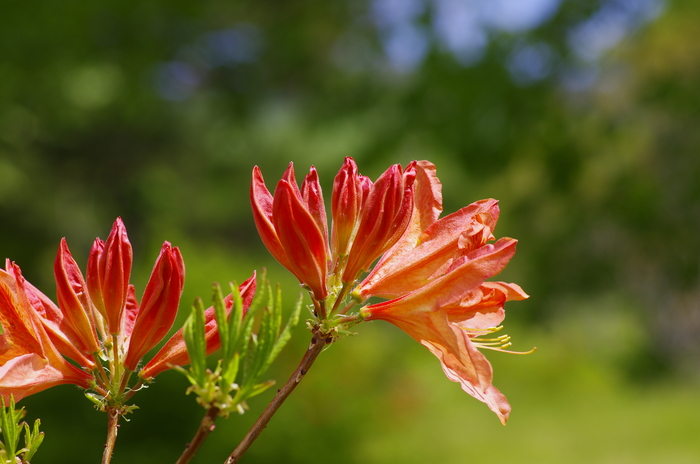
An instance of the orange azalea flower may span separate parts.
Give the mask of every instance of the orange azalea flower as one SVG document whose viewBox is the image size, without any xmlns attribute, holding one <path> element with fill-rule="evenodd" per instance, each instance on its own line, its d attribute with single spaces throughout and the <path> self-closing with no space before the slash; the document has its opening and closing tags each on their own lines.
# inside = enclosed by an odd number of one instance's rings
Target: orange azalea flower
<svg viewBox="0 0 700 464">
<path fill-rule="evenodd" d="M 61 383 L 74 383 L 84 388 L 92 388 L 107 401 L 119 403 L 123 399 L 131 372 L 136 369 L 142 357 L 164 337 L 174 322 L 184 284 L 184 263 L 178 249 L 165 242 L 157 259 L 140 305 L 129 282 L 132 260 L 131 246 L 122 221 L 118 217 L 106 243 L 97 238 L 89 256 L 87 280 L 83 276 L 64 239 L 60 244 L 54 268 L 57 286 L 58 306 L 38 290 L 22 279 L 17 265 L 8 266 L 0 275 L 0 321 L 3 331 L 0 337 L 0 390 L 4 396 L 14 393 L 16 399 Z M 65 360 L 64 356 L 73 360 L 80 369 Z"/>
<path fill-rule="evenodd" d="M 363 320 L 383 319 L 397 325 L 437 356 L 448 378 L 459 383 L 465 391 L 488 405 L 505 425 L 510 409 L 508 401 L 492 384 L 492 368 L 479 349 L 503 350 L 509 345 L 508 336 L 491 337 L 505 317 L 504 304 L 510 300 L 521 300 L 528 297 L 517 284 L 485 281 L 501 272 L 515 252 L 516 240 L 505 238 L 491 243 L 499 212 L 497 201 L 492 199 L 479 201 L 443 218 L 441 187 L 434 165 L 426 161 L 411 162 L 403 171 L 399 165 L 392 166 L 373 183 L 359 174 L 354 160 L 347 157 L 335 179 L 331 198 L 333 219 L 329 249 L 325 212 L 316 170 L 312 168 L 301 189 L 297 188 L 291 163 L 272 197 L 266 187 L 259 169 L 254 168 L 251 198 L 256 225 L 265 244 L 274 257 L 310 289 L 317 317 L 314 329 L 333 334 Z M 362 308 L 358 314 L 347 314 L 352 308 L 372 296 L 389 300 Z M 369 269 L 369 274 L 358 284 L 356 278 Z M 370 270 L 371 265 L 378 258 L 378 263 Z"/>
<path fill-rule="evenodd" d="M 470 205 L 450 215 L 438 220 L 442 207 L 441 186 L 435 174 L 435 165 L 422 161 L 417 163 L 414 210 L 411 222 L 398 242 L 384 255 L 371 272 L 355 289 L 353 296 L 362 301 L 374 295 L 391 300 L 363 307 L 361 313 L 365 320 L 381 319 L 395 324 L 426 347 L 439 359 L 448 378 L 461 384 L 463 390 L 488 405 L 505 425 L 511 407 L 505 397 L 492 384 L 492 367 L 478 349 L 501 349 L 508 345 L 508 337 L 482 338 L 500 329 L 499 325 L 505 316 L 503 306 L 507 300 L 521 300 L 528 297 L 517 284 L 484 281 L 500 272 L 515 253 L 516 240 L 504 238 L 490 245 L 499 212 L 496 200 L 484 200 Z"/>
<path fill-rule="evenodd" d="M 22 276 L 19 267 L 13 263 L 7 262 L 5 270 L 0 269 L 0 323 L 2 330 L 0 337 L 0 394 L 7 403 L 10 399 L 10 394 L 17 401 L 26 396 L 56 385 L 72 383 L 88 389 L 92 377 L 66 361 L 50 338 L 40 319 L 41 304 L 39 300 L 32 298 L 35 289 L 30 288 Z"/>
</svg>

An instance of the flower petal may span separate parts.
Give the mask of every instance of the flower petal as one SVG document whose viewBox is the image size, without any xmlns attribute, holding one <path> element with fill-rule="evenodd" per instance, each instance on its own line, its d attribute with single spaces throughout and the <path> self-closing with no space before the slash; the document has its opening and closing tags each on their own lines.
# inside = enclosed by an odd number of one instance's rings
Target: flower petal
<svg viewBox="0 0 700 464">
<path fill-rule="evenodd" d="M 48 360 L 35 353 L 28 353 L 11 359 L 7 362 L 0 366 L 0 393 L 7 404 L 11 394 L 16 402 L 27 396 L 44 390 L 57 385 L 70 383 L 75 384 L 83 388 L 88 388 L 90 376 L 71 365 L 66 363 L 60 370 L 50 364 Z"/>
<path fill-rule="evenodd" d="M 357 166 L 352 158 L 346 157 L 344 163 L 335 178 L 332 195 L 332 215 L 333 219 L 332 230 L 332 249 L 335 256 L 343 256 L 347 255 L 352 244 L 358 224 L 363 200 L 363 189 L 361 177 L 358 173 Z"/>
<path fill-rule="evenodd" d="M 327 295 L 326 285 L 328 262 L 327 241 L 313 216 L 296 193 L 295 186 L 282 178 L 278 183 L 275 193 L 272 219 L 281 244 L 284 249 L 288 259 L 289 270 L 304 284 L 312 290 L 317 301 L 323 300 Z"/>
<path fill-rule="evenodd" d="M 137 314 L 129 341 L 127 355 L 124 361 L 124 366 L 131 371 L 135 370 L 138 363 L 145 354 L 163 339 L 172 326 L 176 317 L 181 295 L 184 285 L 185 272 L 183 260 L 178 247 L 172 247 L 169 242 L 164 242 L 147 285 Z"/>
<path fill-rule="evenodd" d="M 18 267 L 13 264 L 11 274 L 0 269 L 0 324 L 3 329 L 0 339 L 0 393 L 7 398 L 12 393 L 17 399 L 61 383 L 73 383 L 88 389 L 91 376 L 67 362 L 51 341 L 42 324 L 40 316 L 31 305 L 24 289 L 25 282 Z"/>
<path fill-rule="evenodd" d="M 285 251 L 279 239 L 273 223 L 273 197 L 265 185 L 260 169 L 256 165 L 253 170 L 250 196 L 254 220 L 256 227 L 261 238 L 266 247 L 277 261 L 289 270 L 290 264 Z"/>
<path fill-rule="evenodd" d="M 305 178 L 301 187 L 301 192 L 302 198 L 309 212 L 314 219 L 320 231 L 325 244 L 327 251 L 329 247 L 328 240 L 328 229 L 327 218 L 323 196 L 317 172 L 315 168 L 311 166 L 309 174 Z"/>
<path fill-rule="evenodd" d="M 51 341 L 62 354 L 73 360 L 88 370 L 91 370 L 95 366 L 95 361 L 92 355 L 86 352 L 81 352 L 78 347 L 82 346 L 78 336 L 69 325 L 60 309 L 45 295 L 30 283 L 23 280 L 23 288 L 29 303 L 39 316 L 42 323 Z"/>
<path fill-rule="evenodd" d="M 428 312 L 415 313 L 399 318 L 395 317 L 387 320 L 403 330 L 409 335 L 427 348 L 440 360 L 444 373 L 450 380 L 460 383 L 463 390 L 475 398 L 487 404 L 492 411 L 496 413 L 503 424 L 505 424 L 511 408 L 507 400 L 492 384 L 493 375 L 492 368 L 489 362 L 470 340 L 468 333 L 455 325 L 450 324 L 446 313 L 441 310 Z"/>
<path fill-rule="evenodd" d="M 382 174 L 373 185 L 366 200 L 363 205 L 357 233 L 348 257 L 348 261 L 342 277 L 343 282 L 351 282 L 355 280 L 360 272 L 368 269 L 372 262 L 397 242 L 404 233 L 411 219 L 413 211 L 413 185 L 415 178 L 415 162 L 411 162 L 403 173 L 400 165 L 393 165 Z"/>
<path fill-rule="evenodd" d="M 54 267 L 58 303 L 66 321 L 76 335 L 80 350 L 85 353 L 93 354 L 101 351 L 95 328 L 95 316 L 88 293 L 87 288 L 80 269 L 70 253 L 65 237 L 60 243 Z"/>
<path fill-rule="evenodd" d="M 405 294 L 428 283 L 438 270 L 451 262 L 458 255 L 460 236 L 476 224 L 476 217 L 482 214 L 498 214 L 497 200 L 482 200 L 466 207 L 431 224 L 421 233 L 413 237 L 412 241 L 408 241 L 405 237 L 390 250 L 386 252 L 370 274 L 364 279 L 359 288 L 359 294 L 365 299 L 371 295 L 392 298 Z"/>
<path fill-rule="evenodd" d="M 107 322 L 107 326 L 109 333 L 114 335 L 119 334 L 122 329 L 122 320 L 127 300 L 129 283 L 133 258 L 131 245 L 128 239 L 127 233 L 121 218 L 117 218 L 107 240 L 99 261 L 101 281 L 100 285 Z"/>
<path fill-rule="evenodd" d="M 427 161 L 424 160 L 416 162 L 416 178 L 414 184 L 414 195 L 413 212 L 410 223 L 404 235 L 394 247 L 402 250 L 408 243 L 410 248 L 414 247 L 420 235 L 431 225 L 437 221 L 443 210 L 442 201 L 442 186 L 436 174 L 436 169 L 435 165 Z"/>
</svg>

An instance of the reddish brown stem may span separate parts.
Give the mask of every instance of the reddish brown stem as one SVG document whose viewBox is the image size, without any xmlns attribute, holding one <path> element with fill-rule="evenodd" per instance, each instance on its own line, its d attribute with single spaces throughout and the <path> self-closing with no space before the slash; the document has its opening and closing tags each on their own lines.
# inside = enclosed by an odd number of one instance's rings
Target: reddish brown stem
<svg viewBox="0 0 700 464">
<path fill-rule="evenodd" d="M 310 345 L 296 370 L 285 384 L 277 393 L 246 435 L 224 463 L 227 464 L 233 464 L 237 462 L 250 447 L 259 436 L 267 425 L 271 418 L 300 382 L 323 349 L 326 344 L 330 342 L 321 334 L 314 332 Z"/>
<path fill-rule="evenodd" d="M 219 413 L 219 408 L 212 406 L 207 411 L 200 424 L 200 426 L 192 440 L 187 446 L 178 460 L 175 464 L 186 464 L 193 458 L 195 454 L 209 434 L 213 431 L 215 427 L 214 423 Z"/>
<path fill-rule="evenodd" d="M 108 426 L 107 439 L 101 463 L 104 464 L 110 464 L 113 453 L 119 426 L 119 418 L 121 414 L 120 410 L 110 408 L 107 410 L 108 418 Z"/>
</svg>

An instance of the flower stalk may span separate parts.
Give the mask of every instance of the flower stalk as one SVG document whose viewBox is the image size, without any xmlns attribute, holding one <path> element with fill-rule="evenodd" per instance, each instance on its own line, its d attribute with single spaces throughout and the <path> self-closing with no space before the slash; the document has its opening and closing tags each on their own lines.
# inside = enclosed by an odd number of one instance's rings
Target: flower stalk
<svg viewBox="0 0 700 464">
<path fill-rule="evenodd" d="M 215 422 L 221 410 L 215 406 L 211 406 L 206 412 L 195 435 L 176 462 L 176 464 L 185 464 L 189 463 L 211 432 L 213 432 L 215 428 Z"/>
<path fill-rule="evenodd" d="M 119 409 L 115 408 L 108 408 L 106 412 L 108 416 L 107 438 L 103 453 L 101 464 L 110 464 L 113 454 L 117 436 L 119 427 L 119 420 L 121 413 Z"/>
<path fill-rule="evenodd" d="M 326 345 L 331 343 L 333 339 L 324 334 L 320 333 L 316 327 L 312 332 L 312 338 L 310 344 L 298 366 L 282 388 L 277 393 L 256 421 L 243 439 L 226 460 L 224 464 L 233 464 L 238 462 L 241 457 L 250 447 L 260 435 L 267 425 L 273 416 L 302 380 L 308 372 L 311 367 Z"/>
</svg>

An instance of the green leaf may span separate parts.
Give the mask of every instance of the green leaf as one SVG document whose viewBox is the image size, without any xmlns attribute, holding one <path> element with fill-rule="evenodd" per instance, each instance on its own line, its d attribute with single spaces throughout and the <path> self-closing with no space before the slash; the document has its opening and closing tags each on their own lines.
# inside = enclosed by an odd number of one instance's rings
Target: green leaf
<svg viewBox="0 0 700 464">
<path fill-rule="evenodd" d="M 231 386 L 234 382 L 238 373 L 240 360 L 240 356 L 237 352 L 232 355 L 226 368 L 222 372 L 222 377 L 224 384 L 229 392 Z"/>
<path fill-rule="evenodd" d="M 86 398 L 92 402 L 99 410 L 103 410 L 105 400 L 103 396 L 93 392 L 85 392 L 84 394 Z"/>
<path fill-rule="evenodd" d="M 227 350 L 230 344 L 230 338 L 234 335 L 229 331 L 229 327 L 226 319 L 225 304 L 220 285 L 216 282 L 213 286 L 213 304 L 215 312 L 215 317 L 220 338 L 223 354 L 224 352 L 224 360 L 228 354 Z"/>
<path fill-rule="evenodd" d="M 242 321 L 242 326 L 237 344 L 236 351 L 240 352 L 240 357 L 244 362 L 244 377 L 246 374 L 250 366 L 249 362 L 247 362 L 250 358 L 248 351 L 251 344 L 250 342 L 253 341 L 252 331 L 256 314 L 261 309 L 261 301 L 269 290 L 269 284 L 263 280 L 263 284 L 259 286 L 249 308 Z M 256 346 L 255 342 L 252 346 Z"/>
<path fill-rule="evenodd" d="M 29 463 L 43 441 L 44 439 L 44 432 L 40 432 L 39 428 L 40 426 L 40 420 L 36 419 L 34 423 L 33 430 L 30 429 L 28 424 L 24 423 L 25 431 L 25 448 L 26 450 L 24 454 L 23 459 L 25 462 Z"/>
<path fill-rule="evenodd" d="M 192 312 L 186 321 L 183 327 L 183 334 L 190 359 L 190 371 L 198 386 L 203 387 L 206 381 L 206 343 L 204 333 L 204 307 L 201 299 L 197 298 L 192 308 Z"/>
<path fill-rule="evenodd" d="M 3 397 L 0 396 L 0 401 L 2 405 L 2 412 L 0 420 L 0 425 L 2 430 L 3 440 L 3 449 L 5 450 L 7 458 L 10 459 L 17 455 L 17 446 L 19 442 L 19 438 L 22 428 L 19 422 L 25 415 L 23 407 L 15 411 L 15 404 L 13 395 L 10 395 L 10 404 L 6 406 Z"/>
<path fill-rule="evenodd" d="M 298 323 L 303 303 L 303 295 L 300 294 L 295 306 L 282 332 L 277 339 L 268 358 L 268 363 L 265 368 L 266 370 L 269 366 L 279 354 L 284 347 L 291 338 L 292 336 L 292 331 Z"/>
<path fill-rule="evenodd" d="M 237 352 L 237 348 L 239 344 L 240 333 L 243 316 L 243 304 L 239 289 L 235 283 L 230 284 L 232 299 L 232 306 L 227 325 L 230 336 L 227 344 L 223 346 L 223 360 L 224 364 L 223 375 L 227 380 L 227 383 L 231 383 L 234 381 L 238 371 L 240 357 Z"/>
<path fill-rule="evenodd" d="M 273 380 L 268 380 L 268 381 L 257 384 L 251 389 L 247 396 L 247 398 L 252 398 L 250 397 L 256 396 L 262 393 L 277 383 Z"/>
<path fill-rule="evenodd" d="M 275 302 L 273 293 L 269 284 L 265 285 L 269 289 L 268 303 L 263 311 L 258 332 L 258 344 L 257 348 L 248 377 L 244 381 L 246 385 L 251 385 L 257 381 L 258 377 L 262 374 L 261 369 L 265 364 L 273 345 L 276 337 L 275 327 L 274 308 Z"/>
</svg>

